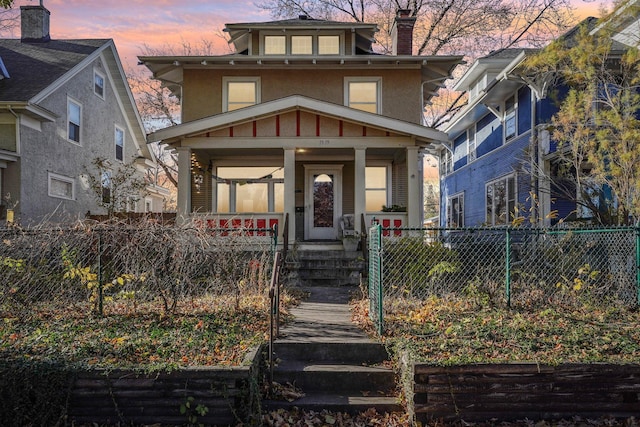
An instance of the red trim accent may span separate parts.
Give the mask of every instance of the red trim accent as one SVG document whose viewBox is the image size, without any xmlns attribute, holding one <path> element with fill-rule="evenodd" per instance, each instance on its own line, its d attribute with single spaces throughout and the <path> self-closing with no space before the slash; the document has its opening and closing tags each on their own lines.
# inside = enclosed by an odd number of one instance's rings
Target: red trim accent
<svg viewBox="0 0 640 427">
<path fill-rule="evenodd" d="M 320 136 L 320 116 L 318 115 L 316 115 L 316 136 Z"/>
<path fill-rule="evenodd" d="M 391 223 L 389 219 L 383 219 L 382 222 L 382 227 L 385 228 L 390 228 L 390 225 Z M 383 236 L 388 236 L 390 235 L 390 231 L 388 230 L 384 230 L 383 232 Z"/>
<path fill-rule="evenodd" d="M 401 228 L 402 226 L 402 220 L 400 219 L 394 219 L 394 228 Z M 394 233 L 395 236 L 400 236 L 402 232 L 401 230 L 395 230 Z"/>
<path fill-rule="evenodd" d="M 270 218 L 269 221 L 269 228 L 273 228 L 274 225 L 279 224 L 278 219 L 276 218 Z M 281 231 L 282 230 L 278 230 L 279 234 Z"/>
<path fill-rule="evenodd" d="M 343 122 L 341 119 L 339 122 L 339 136 L 342 137 L 343 135 Z"/>
<path fill-rule="evenodd" d="M 386 133 L 387 138 L 388 137 L 390 136 L 390 132 L 388 130 Z"/>
<path fill-rule="evenodd" d="M 261 229 L 265 229 L 266 227 L 266 219 L 262 218 L 264 219 L 257 219 L 256 222 L 256 228 Z M 262 231 L 258 231 L 257 234 L 259 236 L 266 236 L 266 232 Z"/>
<path fill-rule="evenodd" d="M 244 225 L 245 229 L 253 229 L 254 227 L 254 223 L 253 219 L 245 219 L 244 221 Z M 247 231 L 246 235 L 252 236 L 254 235 L 254 231 Z"/>
<path fill-rule="evenodd" d="M 257 124 L 255 120 L 253 122 L 253 137 L 256 137 L 257 135 Z"/>
<path fill-rule="evenodd" d="M 228 228 L 228 220 L 226 219 L 221 219 L 220 222 L 219 228 Z M 223 236 L 227 236 L 228 234 L 229 233 L 225 231 L 220 234 Z"/>
<path fill-rule="evenodd" d="M 367 136 L 367 130 L 366 126 L 363 126 L 362 131 L 362 136 L 365 137 Z"/>
<path fill-rule="evenodd" d="M 276 136 L 280 137 L 280 115 L 276 115 Z"/>
<path fill-rule="evenodd" d="M 300 135 L 300 110 L 297 110 L 296 113 L 296 136 L 299 137 Z"/>
<path fill-rule="evenodd" d="M 229 136 L 232 137 L 234 136 L 234 131 L 233 126 L 230 126 L 229 129 Z"/>
</svg>

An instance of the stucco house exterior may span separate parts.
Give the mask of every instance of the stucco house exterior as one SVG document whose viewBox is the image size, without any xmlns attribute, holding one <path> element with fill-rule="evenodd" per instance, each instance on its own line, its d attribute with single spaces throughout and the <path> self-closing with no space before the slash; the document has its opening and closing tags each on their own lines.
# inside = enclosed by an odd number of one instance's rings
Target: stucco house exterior
<svg viewBox="0 0 640 427">
<path fill-rule="evenodd" d="M 586 219 L 587 214 L 576 202 L 578 195 L 571 197 L 554 185 L 556 173 L 557 144 L 550 138 L 549 125 L 552 116 L 558 110 L 557 102 L 548 95 L 553 92 L 564 94 L 562 86 L 549 87 L 545 77 L 529 75 L 521 68 L 525 58 L 537 51 L 526 49 L 505 49 L 476 60 L 456 85 L 455 89 L 466 91 L 469 97 L 468 103 L 450 122 L 445 131 L 449 135 L 451 143 L 440 151 L 440 227 L 502 226 L 510 224 L 517 217 L 529 220 L 530 224 L 548 226 L 565 219 Z M 617 26 L 613 49 L 623 49 L 623 41 L 638 43 L 638 18 L 626 19 Z M 571 38 L 582 24 L 595 31 L 603 24 L 595 18 L 588 18 L 562 37 Z M 628 3 L 627 7 L 639 3 L 635 0 Z"/>
<path fill-rule="evenodd" d="M 42 6 L 22 6 L 21 11 L 21 39 L 1 39 L 0 45 L 0 192 L 5 210 L 8 206 L 6 195 L 11 195 L 11 205 L 16 202 L 16 219 L 25 225 L 46 220 L 57 222 L 81 218 L 89 211 L 95 214 L 104 213 L 96 203 L 94 190 L 90 190 L 86 174 L 91 171 L 91 161 L 98 157 L 106 158 L 115 165 L 134 162 L 141 175 L 154 166 L 154 158 L 146 144 L 145 133 L 113 41 L 108 39 L 52 40 L 49 33 L 50 12 Z M 150 182 L 145 196 L 133 195 L 128 210 L 139 212 L 161 212 L 166 191 Z M 102 178 L 105 186 L 109 185 L 108 170 Z"/>
<path fill-rule="evenodd" d="M 337 240 L 345 215 L 357 230 L 374 218 L 394 226 L 420 226 L 422 222 L 422 155 L 427 150 L 436 150 L 447 137 L 443 132 L 422 126 L 422 110 L 462 58 L 455 56 L 420 57 L 411 55 L 413 20 L 406 11 L 400 11 L 395 24 L 395 43 L 393 55 L 375 54 L 371 48 L 377 25 L 316 20 L 306 16 L 281 21 L 227 24 L 225 29 L 235 53 L 218 56 L 193 56 L 139 57 L 140 61 L 180 99 L 182 104 L 182 124 L 153 132 L 147 139 L 167 144 L 179 154 L 178 215 L 184 219 L 206 219 L 213 226 L 270 227 L 288 217 L 290 241 Z M 404 212 L 383 212 L 383 206 L 401 205 Z"/>
</svg>

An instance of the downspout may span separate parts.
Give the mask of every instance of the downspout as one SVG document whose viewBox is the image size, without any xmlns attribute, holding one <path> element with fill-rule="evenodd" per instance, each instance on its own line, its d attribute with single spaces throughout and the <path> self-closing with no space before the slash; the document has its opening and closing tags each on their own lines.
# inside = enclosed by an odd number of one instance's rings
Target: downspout
<svg viewBox="0 0 640 427">
<path fill-rule="evenodd" d="M 535 93 L 529 86 L 531 109 L 531 127 L 530 150 L 530 162 L 531 166 L 530 181 L 530 187 L 532 192 L 535 196 L 535 200 L 532 199 L 531 204 L 531 215 L 535 220 L 536 224 L 539 226 L 543 225 L 543 217 L 540 215 L 541 211 L 540 209 L 539 178 L 538 145 L 538 128 L 536 118 L 537 105 Z"/>
</svg>

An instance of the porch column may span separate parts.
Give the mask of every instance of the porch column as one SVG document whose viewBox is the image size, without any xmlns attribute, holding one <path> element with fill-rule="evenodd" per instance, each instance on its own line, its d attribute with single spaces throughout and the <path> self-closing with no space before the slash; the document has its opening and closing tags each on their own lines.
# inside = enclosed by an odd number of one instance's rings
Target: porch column
<svg viewBox="0 0 640 427">
<path fill-rule="evenodd" d="M 362 226 L 361 221 L 362 215 L 366 213 L 366 184 L 365 179 L 366 157 L 366 148 L 355 147 L 354 170 L 355 168 L 354 177 L 354 212 L 355 216 L 354 227 L 355 231 L 360 231 Z"/>
<path fill-rule="evenodd" d="M 422 219 L 423 202 L 421 196 L 422 192 L 421 187 L 423 184 L 423 177 L 420 172 L 419 163 L 420 159 L 419 152 L 419 147 L 413 146 L 406 148 L 407 178 L 408 176 L 407 197 L 407 218 L 408 222 L 407 226 L 414 228 L 422 227 L 421 223 Z"/>
<path fill-rule="evenodd" d="M 290 243 L 295 241 L 295 202 L 296 198 L 295 189 L 295 149 L 285 149 L 284 152 L 284 209 L 285 217 L 288 213 L 289 221 L 289 225 L 288 230 Z"/>
<path fill-rule="evenodd" d="M 177 147 L 178 157 L 178 177 L 177 200 L 177 223 L 182 224 L 186 222 L 191 212 L 191 147 Z"/>
</svg>

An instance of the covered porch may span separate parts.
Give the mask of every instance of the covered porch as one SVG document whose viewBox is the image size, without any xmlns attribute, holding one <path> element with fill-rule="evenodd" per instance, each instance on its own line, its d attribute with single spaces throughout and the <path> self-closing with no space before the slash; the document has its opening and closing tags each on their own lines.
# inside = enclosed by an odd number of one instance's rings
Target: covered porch
<svg viewBox="0 0 640 427">
<path fill-rule="evenodd" d="M 299 96 L 294 96 L 225 113 L 159 131 L 149 136 L 150 141 L 162 140 L 176 150 L 179 160 L 178 217 L 182 221 L 204 221 L 213 228 L 270 228 L 277 223 L 281 234 L 287 216 L 289 242 L 339 240 L 344 226 L 357 231 L 369 226 L 373 218 L 392 227 L 421 227 L 423 218 L 423 183 L 422 158 L 424 151 L 446 140 L 446 135 L 429 128 Z"/>
</svg>

